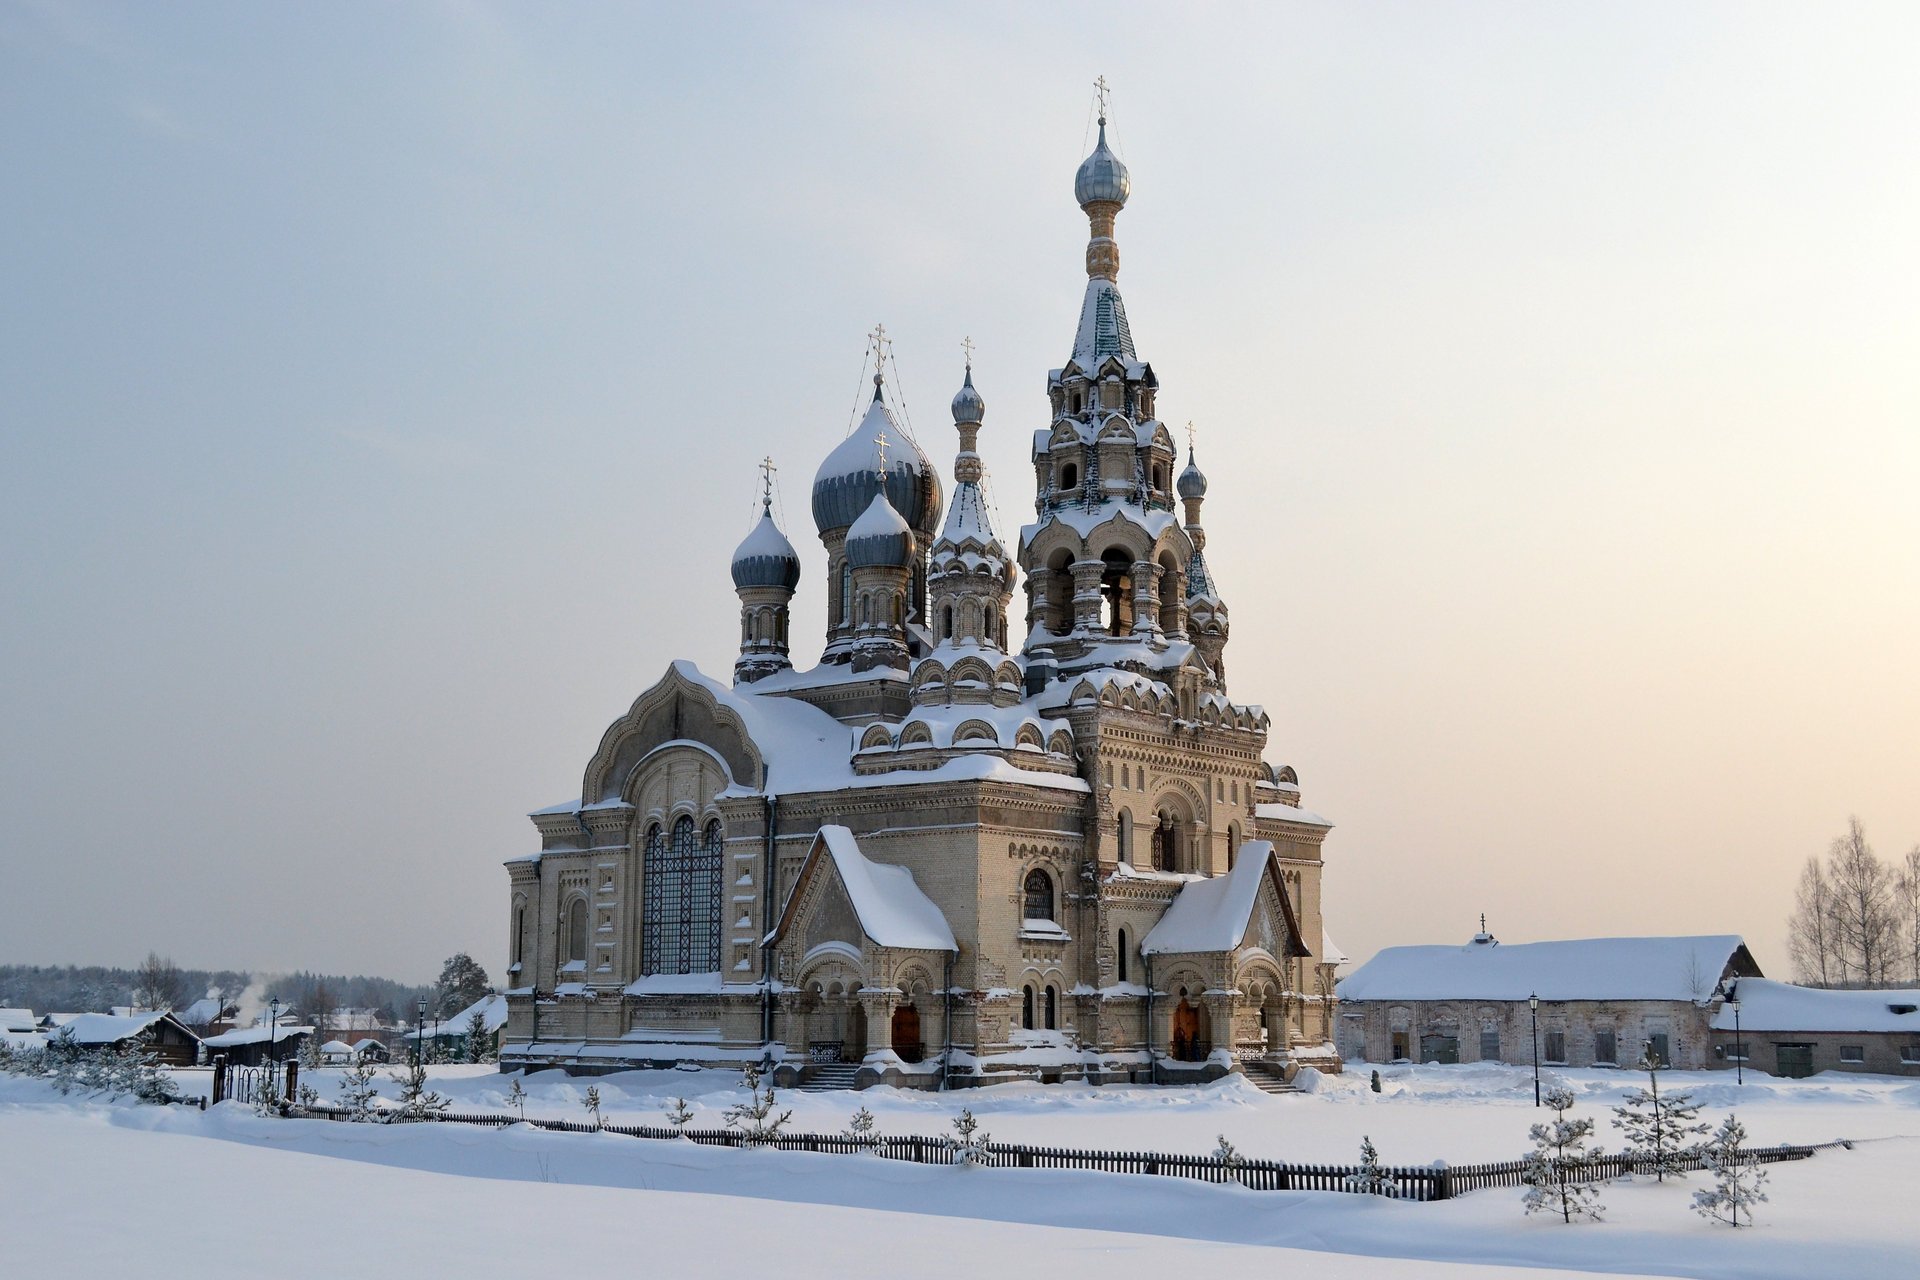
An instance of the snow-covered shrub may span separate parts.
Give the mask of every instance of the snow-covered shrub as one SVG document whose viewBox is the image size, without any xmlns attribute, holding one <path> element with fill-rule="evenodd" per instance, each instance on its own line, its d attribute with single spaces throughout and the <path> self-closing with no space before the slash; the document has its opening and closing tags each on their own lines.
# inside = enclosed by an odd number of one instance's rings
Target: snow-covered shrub
<svg viewBox="0 0 1920 1280">
<path fill-rule="evenodd" d="M 1217 1136 L 1217 1146 L 1211 1157 L 1219 1163 L 1228 1177 L 1238 1180 L 1238 1171 L 1245 1163 L 1245 1159 L 1223 1133 Z"/>
<path fill-rule="evenodd" d="M 526 1092 L 522 1086 L 520 1078 L 516 1076 L 512 1081 L 506 1096 L 507 1102 L 516 1107 L 520 1120 L 525 1121 L 525 1106 Z"/>
<path fill-rule="evenodd" d="M 758 1066 L 748 1065 L 743 1075 L 743 1084 L 749 1093 L 749 1101 L 728 1108 L 723 1114 L 727 1125 L 740 1131 L 747 1145 L 758 1145 L 773 1140 L 791 1119 L 792 1110 L 778 1111 L 774 1088 L 770 1079 L 761 1087 L 762 1076 Z"/>
<path fill-rule="evenodd" d="M 870 1110 L 863 1105 L 851 1117 L 846 1136 L 860 1140 L 871 1142 L 877 1139 L 877 1119 Z"/>
<path fill-rule="evenodd" d="M 1370 1088 L 1371 1092 L 1378 1094 L 1383 1092 L 1380 1074 L 1377 1069 L 1373 1069 L 1370 1074 Z"/>
<path fill-rule="evenodd" d="M 66 1095 L 83 1086 L 83 1078 L 86 1068 L 85 1056 L 75 1042 L 71 1030 L 63 1027 L 50 1038 L 43 1052 L 44 1075 L 59 1092 Z"/>
<path fill-rule="evenodd" d="M 590 1085 L 585 1094 L 582 1103 L 596 1129 L 602 1128 L 603 1124 L 601 1113 L 601 1097 L 596 1085 Z"/>
<path fill-rule="evenodd" d="M 676 1097 L 674 1101 L 674 1105 L 665 1111 L 665 1117 L 668 1123 L 677 1130 L 683 1130 L 693 1117 L 693 1113 L 686 1100 L 682 1097 Z"/>
<path fill-rule="evenodd" d="M 1660 1096 L 1657 1076 L 1664 1065 L 1649 1042 L 1637 1066 L 1648 1073 L 1650 1088 L 1630 1090 L 1623 1105 L 1614 1108 L 1613 1127 L 1625 1131 L 1628 1155 L 1650 1166 L 1660 1182 L 1668 1175 L 1684 1177 L 1688 1160 L 1698 1149 L 1697 1138 L 1710 1132 L 1710 1126 L 1698 1120 L 1699 1108 L 1684 1091 Z"/>
<path fill-rule="evenodd" d="M 955 1163 L 970 1167 L 984 1164 L 988 1155 L 987 1147 L 991 1137 L 979 1129 L 977 1120 L 968 1109 L 963 1108 L 953 1122 L 954 1135 L 946 1139 L 949 1149 L 953 1152 Z"/>
<path fill-rule="evenodd" d="M 1746 1131 L 1731 1112 L 1722 1124 L 1699 1150 L 1703 1165 L 1713 1180 L 1712 1187 L 1694 1191 L 1693 1208 L 1704 1217 L 1738 1228 L 1744 1213 L 1747 1225 L 1753 1225 L 1753 1206 L 1769 1199 L 1763 1189 L 1768 1174 L 1745 1149 Z"/>
<path fill-rule="evenodd" d="M 339 1104 L 347 1113 L 350 1122 L 368 1122 L 376 1119 L 374 1101 L 377 1096 L 374 1066 L 370 1059 L 362 1057 L 342 1076 L 339 1087 Z"/>
<path fill-rule="evenodd" d="M 1399 1189 L 1393 1178 L 1381 1168 L 1377 1151 L 1369 1136 L 1363 1135 L 1360 1164 L 1358 1170 L 1346 1178 L 1347 1185 L 1354 1190 L 1366 1194 L 1386 1196 L 1397 1195 Z"/>
<path fill-rule="evenodd" d="M 1588 1151 L 1585 1144 L 1595 1128 L 1592 1118 L 1569 1119 L 1567 1113 L 1576 1101 L 1572 1090 L 1557 1086 L 1546 1091 L 1542 1102 L 1557 1114 L 1553 1123 L 1531 1125 L 1530 1134 L 1535 1149 L 1527 1156 L 1523 1180 L 1527 1188 L 1523 1201 L 1526 1213 L 1559 1211 L 1567 1224 L 1579 1218 L 1599 1221 L 1605 1206 L 1598 1202 L 1598 1187 L 1586 1180 L 1598 1151 Z"/>
</svg>

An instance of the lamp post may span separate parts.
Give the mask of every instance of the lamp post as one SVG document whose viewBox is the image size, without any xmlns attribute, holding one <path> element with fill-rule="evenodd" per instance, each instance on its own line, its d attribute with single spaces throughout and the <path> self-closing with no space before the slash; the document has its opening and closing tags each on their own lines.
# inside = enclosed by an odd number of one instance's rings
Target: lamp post
<svg viewBox="0 0 1920 1280">
<path fill-rule="evenodd" d="M 424 1026 L 427 1004 L 427 1000 L 423 997 L 418 1001 L 417 1008 L 416 1031 L 414 1047 L 414 1065 L 419 1066 L 424 1060 Z"/>
<path fill-rule="evenodd" d="M 1536 1107 L 1541 1106 L 1539 1071 L 1538 1017 L 1539 999 L 1536 993 L 1531 993 L 1528 998 L 1532 1027 L 1533 1072 L 1534 1102 Z"/>
<path fill-rule="evenodd" d="M 1725 1003 L 1732 1009 L 1736 1026 L 1736 1086 L 1743 1085 L 1744 1075 L 1744 1049 L 1740 1021 L 1740 1001 L 1737 996 L 1737 986 L 1729 982 Z"/>
<path fill-rule="evenodd" d="M 266 1086 L 270 1096 L 274 1093 L 276 1070 L 275 1054 L 277 1037 L 277 1021 L 279 1002 L 276 997 L 270 1000 L 270 1033 L 267 1054 Z"/>
</svg>

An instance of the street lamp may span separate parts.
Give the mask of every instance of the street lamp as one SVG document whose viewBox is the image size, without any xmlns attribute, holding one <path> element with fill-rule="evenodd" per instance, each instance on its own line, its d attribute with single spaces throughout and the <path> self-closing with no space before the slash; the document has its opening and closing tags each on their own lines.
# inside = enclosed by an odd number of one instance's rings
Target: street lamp
<svg viewBox="0 0 1920 1280">
<path fill-rule="evenodd" d="M 414 1050 L 414 1065 L 419 1066 L 424 1061 L 424 1024 L 427 1006 L 427 1001 L 424 997 L 418 1000 L 417 1010 L 416 1031 Z"/>
<path fill-rule="evenodd" d="M 1736 1085 L 1743 1085 L 1744 1073 L 1744 1050 L 1740 1019 L 1740 1001 L 1737 995 L 1737 984 L 1730 980 L 1724 989 L 1724 999 L 1726 1006 L 1732 1010 L 1736 1026 L 1736 1043 L 1735 1050 L 1736 1072 Z"/>
<path fill-rule="evenodd" d="M 277 1018 L 280 1003 L 276 997 L 270 1000 L 270 1034 L 267 1055 L 267 1069 L 266 1074 L 268 1091 L 270 1096 L 274 1093 L 276 1060 L 275 1055 L 277 1036 Z"/>
<path fill-rule="evenodd" d="M 1538 1020 L 1539 999 L 1536 993 L 1530 993 L 1528 1000 L 1531 1015 L 1532 1031 L 1534 1101 L 1537 1108 L 1541 1105 L 1539 1067 Z"/>
</svg>

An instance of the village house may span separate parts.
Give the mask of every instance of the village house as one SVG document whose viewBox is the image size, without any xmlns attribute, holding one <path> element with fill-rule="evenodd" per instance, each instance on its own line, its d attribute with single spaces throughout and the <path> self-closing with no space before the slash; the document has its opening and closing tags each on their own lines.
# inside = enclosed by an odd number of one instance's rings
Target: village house
<svg viewBox="0 0 1920 1280">
<path fill-rule="evenodd" d="M 107 1052 L 136 1040 L 142 1041 L 159 1061 L 170 1066 L 189 1066 L 195 1063 L 201 1040 L 171 1013 L 157 1011 L 134 1014 L 86 1013 L 68 1017 L 53 1034 L 70 1038 L 73 1045 L 84 1052 Z"/>
<path fill-rule="evenodd" d="M 1777 1077 L 1799 1078 L 1826 1071 L 1920 1076 L 1920 989 L 1842 990 L 1801 987 L 1755 977 L 1745 977 L 1733 984 L 1732 999 L 1721 1004 L 1713 1014 L 1714 1045 L 1710 1066 L 1760 1070 Z"/>
<path fill-rule="evenodd" d="M 1741 938 L 1733 935 L 1588 939 L 1502 944 L 1483 929 L 1463 946 L 1428 945 L 1387 948 L 1339 982 L 1338 1049 L 1347 1060 L 1534 1063 L 1561 1066 L 1632 1066 L 1650 1043 L 1662 1061 L 1679 1068 L 1700 1069 L 1713 1064 L 1714 1024 L 1729 979 L 1758 978 L 1761 972 Z"/>
</svg>

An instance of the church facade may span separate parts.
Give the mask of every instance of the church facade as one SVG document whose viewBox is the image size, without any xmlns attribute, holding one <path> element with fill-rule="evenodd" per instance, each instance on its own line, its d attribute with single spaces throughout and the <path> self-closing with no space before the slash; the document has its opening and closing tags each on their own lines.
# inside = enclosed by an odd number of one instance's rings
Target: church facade
<svg viewBox="0 0 1920 1280">
<path fill-rule="evenodd" d="M 558 1065 L 586 1072 L 665 1064 L 771 1064 L 777 1081 L 958 1087 L 1015 1078 L 1182 1082 L 1243 1070 L 1284 1078 L 1303 1063 L 1334 1070 L 1334 953 L 1322 930 L 1322 846 L 1331 824 L 1304 808 L 1293 769 L 1267 761 L 1269 716 L 1227 691 L 1228 609 L 1207 567 L 1202 510 L 1209 485 L 1189 450 L 1184 468 L 1156 409 L 1158 376 L 1136 351 L 1117 283 L 1116 225 L 1131 179 L 1106 142 L 1104 114 L 1098 146 L 1076 173 L 1075 197 L 1090 221 L 1084 305 L 1068 362 L 1046 375 L 1051 417 L 1033 433 L 1034 519 L 1010 542 L 993 526 L 975 445 L 987 415 L 968 371 L 951 407 L 958 445 L 948 497 L 936 467 L 894 418 L 880 372 L 865 416 L 819 467 L 810 501 L 826 564 L 827 631 L 820 663 L 803 672 L 791 663 L 790 605 L 802 581 L 801 560 L 767 505 L 730 564 L 741 604 L 739 656 L 729 684 L 678 662 L 609 727 L 587 764 L 579 796 L 533 814 L 540 849 L 509 861 L 509 986 L 502 1068 Z"/>
</svg>

